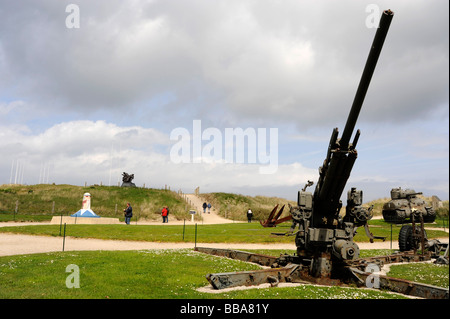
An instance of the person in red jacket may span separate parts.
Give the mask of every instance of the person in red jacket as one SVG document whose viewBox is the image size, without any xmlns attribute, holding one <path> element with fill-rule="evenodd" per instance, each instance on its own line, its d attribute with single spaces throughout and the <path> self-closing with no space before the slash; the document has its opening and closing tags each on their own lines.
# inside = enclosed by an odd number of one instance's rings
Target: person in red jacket
<svg viewBox="0 0 450 319">
<path fill-rule="evenodd" d="M 163 218 L 163 223 L 168 223 L 168 219 L 169 211 L 167 206 L 164 206 L 162 210 L 162 213 L 161 214 Z"/>
</svg>

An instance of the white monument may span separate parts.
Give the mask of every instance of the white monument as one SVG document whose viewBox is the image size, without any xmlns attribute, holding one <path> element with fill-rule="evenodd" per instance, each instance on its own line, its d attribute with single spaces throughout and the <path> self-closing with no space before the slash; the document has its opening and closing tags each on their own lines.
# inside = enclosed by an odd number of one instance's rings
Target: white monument
<svg viewBox="0 0 450 319">
<path fill-rule="evenodd" d="M 90 207 L 91 203 L 91 194 L 89 193 L 85 193 L 83 196 L 82 207 L 81 209 L 71 216 L 72 217 L 100 217 L 93 212 Z"/>
</svg>

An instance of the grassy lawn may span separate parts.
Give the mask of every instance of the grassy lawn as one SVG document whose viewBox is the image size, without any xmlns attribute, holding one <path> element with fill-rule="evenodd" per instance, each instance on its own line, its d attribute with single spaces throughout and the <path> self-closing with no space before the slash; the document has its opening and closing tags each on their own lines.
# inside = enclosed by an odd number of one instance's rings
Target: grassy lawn
<svg viewBox="0 0 450 319">
<path fill-rule="evenodd" d="M 215 294 L 200 292 L 195 289 L 209 285 L 204 276 L 209 273 L 251 270 L 260 268 L 256 265 L 194 252 L 188 248 L 179 250 L 133 251 L 100 251 L 66 252 L 0 257 L 0 298 L 4 299 L 29 298 L 44 299 L 48 298 L 67 299 L 75 298 L 98 299 L 118 298 L 179 299 L 283 299 L 393 299 L 405 297 L 381 291 L 353 288 L 327 287 L 304 285 L 298 287 L 240 290 Z M 67 278 L 72 275 L 72 271 L 66 272 L 66 267 L 73 264 L 78 266 L 80 288 L 67 288 L 66 283 Z M 278 252 L 269 251 L 272 255 Z"/>
<path fill-rule="evenodd" d="M 66 235 L 81 238 L 90 238 L 109 239 L 166 242 L 183 242 L 183 225 L 121 225 L 67 225 L 66 230 Z M 236 223 L 232 224 L 203 225 L 197 224 L 197 242 L 202 243 L 292 243 L 294 240 L 294 236 L 278 236 L 272 235 L 273 232 L 284 233 L 289 230 L 290 224 L 288 223 L 281 224 L 274 228 L 265 228 L 257 223 Z M 60 230 L 60 225 L 34 225 L 32 226 L 22 226 L 0 227 L 0 232 L 8 232 L 38 235 L 59 236 Z M 379 236 L 386 236 L 389 241 L 391 232 L 390 224 L 384 223 L 385 225 L 370 228 L 373 234 Z M 195 242 L 195 225 L 186 225 L 184 232 L 184 241 L 189 242 Z M 439 230 L 427 230 L 428 238 L 446 237 L 448 234 Z M 359 228 L 357 235 L 355 237 L 355 242 L 368 242 L 369 240 L 362 228 Z M 393 233 L 393 240 L 397 240 L 401 226 L 394 225 L 392 229 Z"/>
<path fill-rule="evenodd" d="M 183 242 L 183 225 L 123 225 L 66 225 L 66 236 L 85 238 L 111 239 L 162 242 Z M 235 224 L 203 225 L 197 224 L 197 242 L 202 243 L 215 243 L 213 242 L 228 243 L 293 243 L 294 237 L 282 237 L 270 235 L 275 229 L 264 228 L 257 224 L 237 223 Z M 34 225 L 32 226 L 23 226 L 1 227 L 0 232 L 8 232 L 38 235 L 59 236 L 60 229 L 59 225 Z M 195 242 L 195 225 L 186 225 L 185 232 L 184 241 L 189 242 Z"/>
<path fill-rule="evenodd" d="M 438 265 L 427 263 L 410 263 L 412 264 L 398 265 L 393 265 L 390 267 L 389 276 L 405 279 L 407 280 L 425 283 L 436 286 L 443 287 L 449 289 L 449 265 Z"/>
</svg>

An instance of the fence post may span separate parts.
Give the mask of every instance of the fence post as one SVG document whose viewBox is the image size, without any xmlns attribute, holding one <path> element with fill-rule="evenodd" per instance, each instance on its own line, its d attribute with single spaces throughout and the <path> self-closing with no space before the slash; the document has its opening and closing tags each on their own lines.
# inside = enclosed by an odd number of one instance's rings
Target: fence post
<svg viewBox="0 0 450 319">
<path fill-rule="evenodd" d="M 390 232 L 390 248 L 392 251 L 392 228 L 393 226 L 391 222 L 391 226 L 390 224 L 391 227 Z"/>
<path fill-rule="evenodd" d="M 19 205 L 19 201 L 17 199 L 16 202 L 14 214 L 14 222 L 15 220 L 15 215 L 17 214 Z"/>
<path fill-rule="evenodd" d="M 195 225 L 195 245 L 194 249 L 196 249 L 197 237 L 197 222 Z"/>
<path fill-rule="evenodd" d="M 61 236 L 61 232 L 62 224 L 63 213 L 61 213 L 60 225 L 59 236 Z"/>
<path fill-rule="evenodd" d="M 65 247 L 65 241 L 66 227 L 66 223 L 64 223 L 64 232 L 63 243 L 63 247 L 62 251 L 64 251 Z"/>
</svg>

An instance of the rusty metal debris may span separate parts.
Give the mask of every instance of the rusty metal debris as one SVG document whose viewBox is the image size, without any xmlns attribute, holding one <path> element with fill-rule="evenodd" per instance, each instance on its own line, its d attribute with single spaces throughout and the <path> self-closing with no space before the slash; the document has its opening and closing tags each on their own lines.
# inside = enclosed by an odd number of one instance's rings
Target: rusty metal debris
<svg viewBox="0 0 450 319">
<path fill-rule="evenodd" d="M 279 224 L 288 221 L 292 219 L 292 215 L 283 218 L 279 218 L 281 215 L 284 209 L 285 205 L 283 205 L 279 212 L 275 215 L 276 212 L 279 205 L 276 205 L 271 212 L 268 217 L 265 221 L 260 221 L 260 224 L 264 227 L 274 227 Z"/>
<path fill-rule="evenodd" d="M 279 212 L 275 215 L 275 211 L 276 212 L 279 205 L 277 204 L 273 209 L 266 220 L 264 221 L 260 221 L 260 224 L 264 227 L 274 227 L 279 224 L 287 221 L 292 220 L 292 215 L 287 216 L 280 219 L 280 215 L 281 216 L 284 209 L 285 205 L 283 205 Z M 312 181 L 308 180 L 308 181 L 305 185 L 302 190 L 304 192 L 306 191 L 307 187 L 311 186 L 315 183 Z"/>
</svg>

